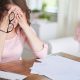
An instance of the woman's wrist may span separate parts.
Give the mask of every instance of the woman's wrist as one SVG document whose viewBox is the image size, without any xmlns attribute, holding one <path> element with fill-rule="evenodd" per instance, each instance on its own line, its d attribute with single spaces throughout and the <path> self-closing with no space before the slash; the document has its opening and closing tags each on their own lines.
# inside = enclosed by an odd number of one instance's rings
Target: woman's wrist
<svg viewBox="0 0 80 80">
<path fill-rule="evenodd" d="M 0 27 L 0 31 L 3 32 L 7 32 L 7 28 L 5 27 Z"/>
<path fill-rule="evenodd" d="M 30 26 L 28 25 L 24 25 L 22 28 L 24 32 L 27 32 L 30 28 Z"/>
</svg>

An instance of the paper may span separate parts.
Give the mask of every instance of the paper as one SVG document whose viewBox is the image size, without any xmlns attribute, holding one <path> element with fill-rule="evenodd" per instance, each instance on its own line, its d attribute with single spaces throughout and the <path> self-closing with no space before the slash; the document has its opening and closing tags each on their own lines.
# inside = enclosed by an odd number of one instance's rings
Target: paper
<svg viewBox="0 0 80 80">
<path fill-rule="evenodd" d="M 42 62 L 38 63 L 39 62 L 35 63 L 34 63 L 33 67 L 31 69 L 31 73 L 42 75 L 44 75 L 48 77 L 53 80 L 80 80 L 80 62 L 79 62 L 72 60 L 59 56 L 53 56 L 51 55 L 43 59 L 37 59 Z"/>
<path fill-rule="evenodd" d="M 22 80 L 26 78 L 27 76 L 14 73 L 2 71 L 0 71 L 0 78 L 12 80 Z"/>
</svg>

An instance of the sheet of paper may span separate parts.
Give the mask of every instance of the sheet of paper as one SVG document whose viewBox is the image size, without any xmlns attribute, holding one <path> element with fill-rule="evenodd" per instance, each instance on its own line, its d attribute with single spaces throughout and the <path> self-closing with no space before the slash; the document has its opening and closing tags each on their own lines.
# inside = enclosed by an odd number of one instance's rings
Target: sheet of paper
<svg viewBox="0 0 80 80">
<path fill-rule="evenodd" d="M 72 75 L 64 75 L 66 74 L 62 75 L 53 75 L 47 74 L 46 76 L 53 80 L 80 80 L 80 76 Z"/>
<path fill-rule="evenodd" d="M 39 74 L 40 75 L 44 75 L 52 79 L 57 80 L 66 80 L 64 79 L 69 80 L 80 80 L 80 62 L 79 62 L 72 60 L 59 56 L 49 56 L 44 59 L 40 59 L 38 60 L 42 62 L 40 63 L 34 63 L 33 67 L 31 69 L 31 73 Z"/>
<path fill-rule="evenodd" d="M 0 71 L 0 78 L 12 80 L 22 80 L 27 77 L 27 76 L 14 73 L 2 71 Z"/>
</svg>

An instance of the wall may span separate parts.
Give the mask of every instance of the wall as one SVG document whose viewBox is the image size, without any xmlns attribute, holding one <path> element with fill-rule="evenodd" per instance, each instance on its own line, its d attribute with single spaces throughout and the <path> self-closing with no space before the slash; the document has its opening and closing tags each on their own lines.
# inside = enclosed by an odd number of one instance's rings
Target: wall
<svg viewBox="0 0 80 80">
<path fill-rule="evenodd" d="M 73 36 L 74 35 L 76 26 L 78 21 L 79 21 L 80 17 L 80 0 L 59 0 L 59 4 L 58 13 L 58 24 L 59 30 L 58 28 L 58 33 L 60 37 L 69 36 Z M 78 20 L 78 18 L 79 18 L 79 19 Z"/>
</svg>

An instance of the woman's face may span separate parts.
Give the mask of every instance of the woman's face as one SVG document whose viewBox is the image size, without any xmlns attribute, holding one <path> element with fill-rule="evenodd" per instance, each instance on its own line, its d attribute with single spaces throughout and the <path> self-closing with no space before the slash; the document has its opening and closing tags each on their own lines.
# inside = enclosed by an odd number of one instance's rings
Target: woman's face
<svg viewBox="0 0 80 80">
<path fill-rule="evenodd" d="M 11 18 L 14 19 L 10 22 L 14 25 L 14 28 L 16 28 L 18 24 L 17 15 L 17 13 L 14 9 L 12 12 L 13 14 L 10 13 L 9 15 L 9 19 Z M 14 5 L 12 4 L 8 4 L 7 7 L 8 11 L 14 7 Z"/>
</svg>

